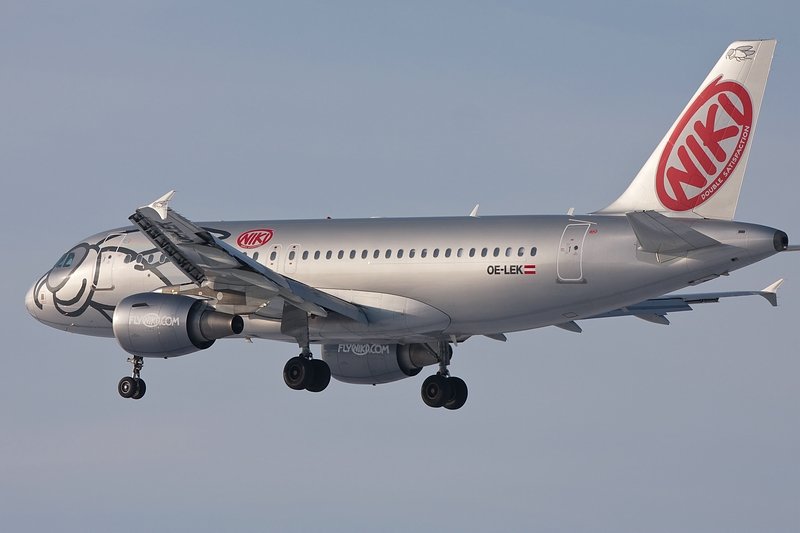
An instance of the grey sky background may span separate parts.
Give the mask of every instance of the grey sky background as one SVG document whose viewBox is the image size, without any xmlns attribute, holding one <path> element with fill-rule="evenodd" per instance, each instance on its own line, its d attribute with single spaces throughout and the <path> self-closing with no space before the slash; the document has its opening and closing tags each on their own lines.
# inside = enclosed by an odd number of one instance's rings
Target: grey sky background
<svg viewBox="0 0 800 533">
<path fill-rule="evenodd" d="M 175 187 L 174 208 L 194 220 L 442 215 L 466 214 L 479 201 L 482 214 L 588 212 L 605 206 L 621 193 L 726 47 L 734 39 L 775 37 L 779 40 L 736 218 L 782 228 L 799 243 L 797 157 L 800 141 L 800 40 L 796 2 L 720 1 L 703 2 L 561 2 L 236 2 L 0 2 L 0 167 L 3 185 L 2 376 L 0 391 L 0 522 L 4 531 L 443 530 L 670 532 L 797 531 L 800 527 L 800 397 L 796 318 L 800 307 L 799 256 L 786 254 L 703 286 L 703 290 L 761 289 L 781 276 L 787 278 L 775 310 L 759 298 L 723 302 L 673 316 L 669 328 L 630 318 L 584 322 L 581 336 L 553 328 L 510 335 L 509 343 L 474 338 L 458 348 L 452 369 L 471 387 L 468 404 L 456 413 L 424 407 L 418 394 L 425 375 L 378 388 L 333 384 L 321 395 L 297 393 L 284 386 L 280 370 L 297 348 L 283 343 L 221 341 L 209 350 L 173 360 L 146 360 L 147 397 L 138 403 L 119 399 L 114 387 L 130 369 L 116 341 L 65 334 L 45 327 L 26 315 L 24 292 L 68 247 L 91 233 L 125 224 L 132 210 Z"/>
</svg>

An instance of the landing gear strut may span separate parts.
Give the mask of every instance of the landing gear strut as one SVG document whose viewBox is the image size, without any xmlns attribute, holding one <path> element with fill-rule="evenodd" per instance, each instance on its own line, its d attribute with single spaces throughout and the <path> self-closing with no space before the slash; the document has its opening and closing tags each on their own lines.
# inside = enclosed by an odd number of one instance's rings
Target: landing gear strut
<svg viewBox="0 0 800 533">
<path fill-rule="evenodd" d="M 421 395 L 425 404 L 433 408 L 444 407 L 450 410 L 455 410 L 461 408 L 467 400 L 468 390 L 466 383 L 461 378 L 450 376 L 448 368 L 452 355 L 452 349 L 448 342 L 439 342 L 435 355 L 439 361 L 439 370 L 437 374 L 427 377 L 421 386 Z"/>
<path fill-rule="evenodd" d="M 144 380 L 140 378 L 140 372 L 143 366 L 143 358 L 140 356 L 134 356 L 127 359 L 128 362 L 133 364 L 133 370 L 132 377 L 127 376 L 122 378 L 118 384 L 118 393 L 124 398 L 141 399 L 144 395 L 146 391 L 146 385 Z"/>
<path fill-rule="evenodd" d="M 331 376 L 330 368 L 326 362 L 312 358 L 308 328 L 309 316 L 307 312 L 291 305 L 287 301 L 284 305 L 281 326 L 281 332 L 296 339 L 301 349 L 300 355 L 289 359 L 284 368 L 283 374 L 285 383 L 294 390 L 307 390 L 311 392 L 321 392 L 328 386 Z"/>
</svg>

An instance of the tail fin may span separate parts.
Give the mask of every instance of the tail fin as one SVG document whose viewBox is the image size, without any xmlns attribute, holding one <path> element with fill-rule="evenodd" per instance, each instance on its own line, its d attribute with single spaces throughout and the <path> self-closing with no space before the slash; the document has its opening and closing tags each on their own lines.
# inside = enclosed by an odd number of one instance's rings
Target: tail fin
<svg viewBox="0 0 800 533">
<path fill-rule="evenodd" d="M 734 216 L 761 103 L 776 43 L 775 39 L 758 41 L 738 41 L 729 45 L 698 90 L 624 193 L 608 207 L 597 212 L 601 214 L 621 214 L 634 211 L 653 210 L 668 214 L 730 220 Z"/>
</svg>

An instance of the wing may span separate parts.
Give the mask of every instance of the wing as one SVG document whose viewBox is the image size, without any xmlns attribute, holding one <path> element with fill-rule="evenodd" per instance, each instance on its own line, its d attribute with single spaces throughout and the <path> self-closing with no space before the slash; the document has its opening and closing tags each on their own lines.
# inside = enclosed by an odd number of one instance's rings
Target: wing
<svg viewBox="0 0 800 533">
<path fill-rule="evenodd" d="M 668 313 L 693 310 L 692 304 L 717 303 L 723 298 L 747 296 L 762 296 L 773 306 L 777 306 L 777 290 L 785 280 L 781 279 L 760 291 L 740 291 L 666 295 L 662 297 L 652 299 L 587 318 L 604 318 L 626 316 L 634 316 L 650 322 L 666 325 L 670 323 L 666 316 Z M 580 333 L 582 329 L 575 321 L 569 321 L 556 326 L 568 331 Z"/>
<path fill-rule="evenodd" d="M 271 298 L 278 297 L 290 304 L 310 314 L 326 317 L 330 311 L 362 323 L 368 323 L 365 313 L 360 307 L 269 269 L 172 210 L 168 205 L 175 192 L 171 191 L 149 205 L 139 208 L 129 218 L 153 244 L 198 287 L 207 287 L 213 291 L 225 291 L 233 288 L 240 292 L 244 292 L 245 298 L 254 309 L 264 305 Z"/>
</svg>

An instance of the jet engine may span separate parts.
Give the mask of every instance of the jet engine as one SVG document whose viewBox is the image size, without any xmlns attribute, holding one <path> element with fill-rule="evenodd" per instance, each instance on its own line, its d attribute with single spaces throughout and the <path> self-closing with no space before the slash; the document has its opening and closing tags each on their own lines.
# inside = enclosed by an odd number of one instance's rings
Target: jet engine
<svg viewBox="0 0 800 533">
<path fill-rule="evenodd" d="M 322 358 L 330 367 L 332 377 L 343 382 L 358 384 L 375 384 L 392 382 L 417 375 L 425 367 L 439 362 L 433 351 L 424 344 L 396 344 L 342 343 L 340 344 L 325 344 L 322 348 Z"/>
<path fill-rule="evenodd" d="M 240 316 L 217 312 L 204 301 L 184 296 L 155 293 L 143 293 L 132 295 L 121 300 L 113 314 L 113 329 L 114 335 L 123 349 L 137 356 L 152 357 L 171 357 L 183 355 L 208 348 L 217 339 L 241 333 L 244 326 L 243 320 Z"/>
</svg>

